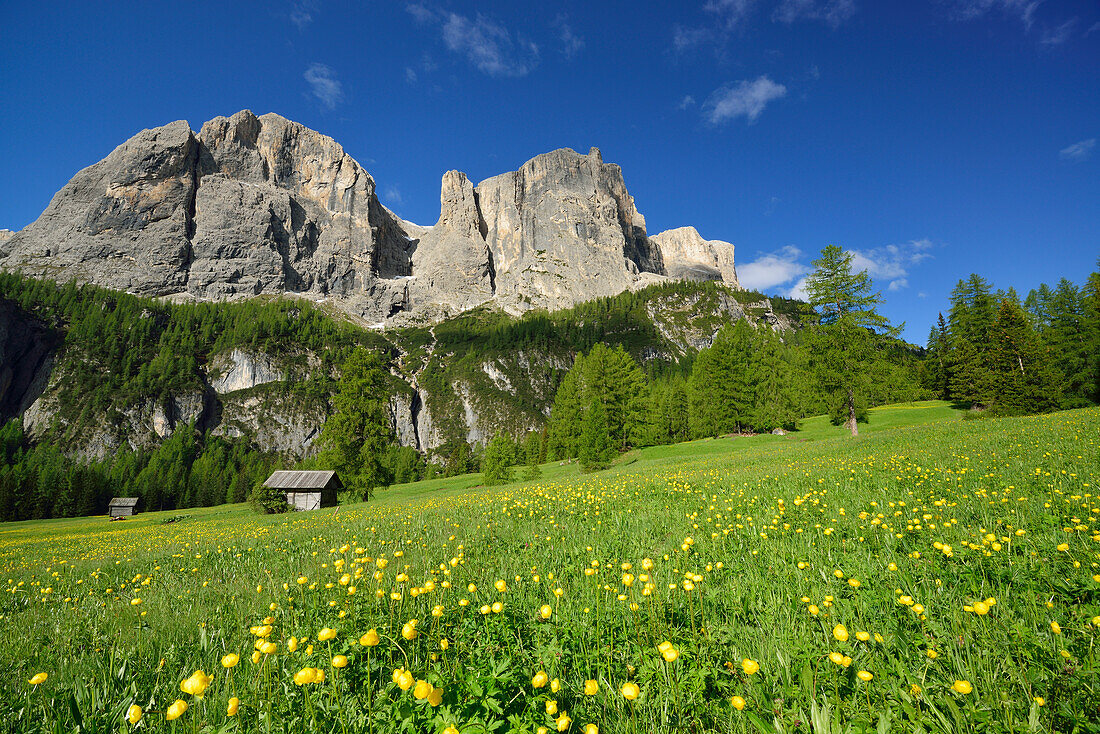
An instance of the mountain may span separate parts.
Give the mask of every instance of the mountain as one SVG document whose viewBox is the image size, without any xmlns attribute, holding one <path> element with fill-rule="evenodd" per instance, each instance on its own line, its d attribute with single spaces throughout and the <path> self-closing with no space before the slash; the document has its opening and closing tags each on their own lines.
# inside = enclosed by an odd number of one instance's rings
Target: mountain
<svg viewBox="0 0 1100 734">
<path fill-rule="evenodd" d="M 733 244 L 703 238 L 692 228 L 679 228 L 650 237 L 617 165 L 605 163 L 597 148 L 584 155 L 562 148 L 535 157 L 519 168 L 473 185 L 463 173 L 449 170 L 442 178 L 440 218 L 432 228 L 408 223 L 379 203 L 374 179 L 334 140 L 275 114 L 255 115 L 248 110 L 206 122 L 197 134 L 182 120 L 136 134 L 101 161 L 79 172 L 57 193 L 41 216 L 24 230 L 0 238 L 0 270 L 63 281 L 74 280 L 143 296 L 209 301 L 288 293 L 331 302 L 342 312 L 380 326 L 434 322 L 485 304 L 515 315 L 535 309 L 558 309 L 672 279 L 717 280 L 737 289 Z"/>
</svg>

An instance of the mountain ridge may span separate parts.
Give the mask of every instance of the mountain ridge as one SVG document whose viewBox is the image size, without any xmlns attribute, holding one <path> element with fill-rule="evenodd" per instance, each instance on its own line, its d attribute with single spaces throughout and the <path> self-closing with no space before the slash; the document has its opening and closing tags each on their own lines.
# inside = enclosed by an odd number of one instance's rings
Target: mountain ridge
<svg viewBox="0 0 1100 734">
<path fill-rule="evenodd" d="M 379 202 L 374 178 L 333 139 L 273 113 L 257 116 L 245 109 L 229 117 L 214 117 L 196 133 L 182 120 L 136 133 L 102 160 L 76 173 L 31 225 L 0 240 L 0 269 L 60 280 L 73 279 L 139 295 L 217 301 L 266 294 L 296 293 L 316 300 L 331 299 L 340 310 L 382 326 L 437 321 L 481 305 L 494 305 L 515 316 L 536 308 L 559 309 L 670 279 L 719 280 L 738 289 L 732 243 L 704 239 L 691 227 L 650 236 L 617 165 L 605 163 L 595 147 L 586 156 L 564 147 L 534 157 L 518 168 L 472 184 L 462 172 L 448 171 L 442 176 L 440 217 L 434 226 L 424 228 L 406 221 Z"/>
</svg>

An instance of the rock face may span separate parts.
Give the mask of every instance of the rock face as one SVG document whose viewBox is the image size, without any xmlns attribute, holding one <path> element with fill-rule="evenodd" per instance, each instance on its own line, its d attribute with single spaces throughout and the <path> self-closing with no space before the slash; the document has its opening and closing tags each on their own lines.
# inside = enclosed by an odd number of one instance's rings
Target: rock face
<svg viewBox="0 0 1100 734">
<path fill-rule="evenodd" d="M 290 291 L 343 297 L 347 309 L 367 318 L 384 317 L 406 301 L 404 284 L 395 278 L 409 273 L 409 242 L 397 218 L 376 199 L 374 181 L 335 141 L 272 113 L 259 117 L 245 110 L 229 118 L 219 117 L 205 124 L 197 137 L 183 120 L 137 134 L 102 161 L 79 172 L 54 198 L 38 220 L 3 244 L 3 268 L 62 280 L 75 279 L 144 295 L 158 296 L 180 294 L 213 299 Z"/>
<path fill-rule="evenodd" d="M 734 262 L 734 246 L 730 243 L 718 240 L 704 240 L 695 228 L 689 226 L 664 231 L 652 237 L 652 241 L 656 243 L 661 253 L 667 275 L 673 278 L 691 280 L 720 280 L 733 287 L 739 287 Z"/>
<path fill-rule="evenodd" d="M 632 286 L 641 272 L 664 274 L 659 252 L 646 235 L 645 222 L 627 192 L 619 166 L 603 163 L 599 150 L 594 148 L 585 156 L 565 148 L 535 157 L 516 171 L 491 178 L 479 184 L 476 191 L 484 224 L 484 236 L 492 254 L 497 296 L 510 311 L 522 311 L 533 307 L 560 308 L 601 296 L 618 294 Z"/>
<path fill-rule="evenodd" d="M 437 305 L 455 311 L 463 311 L 476 306 L 492 298 L 494 290 L 492 256 L 481 231 L 481 218 L 474 189 L 464 173 L 449 171 L 443 177 L 441 189 L 441 210 L 439 222 L 420 237 L 412 257 L 413 278 L 409 286 L 410 301 L 413 308 Z"/>
<path fill-rule="evenodd" d="M 0 423 L 23 414 L 38 398 L 46 387 L 52 367 L 55 352 L 63 340 L 63 335 L 34 319 L 10 302 L 0 300 Z"/>
<path fill-rule="evenodd" d="M 228 355 L 220 355 L 211 362 L 212 379 L 211 386 L 216 393 L 222 394 L 251 389 L 259 385 L 279 381 L 284 378 L 284 373 L 274 365 L 266 354 L 253 353 L 234 348 Z"/>
<path fill-rule="evenodd" d="M 681 228 L 650 238 L 618 166 L 605 163 L 595 147 L 586 156 L 564 148 L 534 157 L 518 169 L 473 185 L 461 172 L 449 171 L 442 179 L 440 220 L 430 229 L 406 223 L 379 203 L 374 179 L 332 139 L 273 113 L 257 116 L 247 110 L 207 122 L 196 135 L 183 120 L 137 134 L 99 162 L 77 173 L 33 224 L 9 237 L 0 231 L 0 268 L 64 281 L 73 279 L 142 295 L 214 300 L 289 292 L 331 301 L 350 314 L 384 325 L 394 318 L 435 319 L 491 302 L 514 314 L 534 308 L 560 308 L 670 278 L 719 279 L 736 288 L 732 244 L 703 240 L 693 228 Z"/>
</svg>

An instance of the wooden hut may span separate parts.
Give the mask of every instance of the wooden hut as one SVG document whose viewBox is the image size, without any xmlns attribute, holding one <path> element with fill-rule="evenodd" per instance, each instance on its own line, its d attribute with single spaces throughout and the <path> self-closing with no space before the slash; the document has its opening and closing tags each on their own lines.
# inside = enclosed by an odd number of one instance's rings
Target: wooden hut
<svg viewBox="0 0 1100 734">
<path fill-rule="evenodd" d="M 133 516 L 137 513 L 138 509 L 139 498 L 135 497 L 121 498 L 111 498 L 108 509 L 108 515 L 110 519 L 114 519 Z"/>
<path fill-rule="evenodd" d="M 275 472 L 265 481 L 264 486 L 285 491 L 287 503 L 297 510 L 312 510 L 337 505 L 337 492 L 344 487 L 334 471 L 289 471 L 281 470 Z"/>
</svg>

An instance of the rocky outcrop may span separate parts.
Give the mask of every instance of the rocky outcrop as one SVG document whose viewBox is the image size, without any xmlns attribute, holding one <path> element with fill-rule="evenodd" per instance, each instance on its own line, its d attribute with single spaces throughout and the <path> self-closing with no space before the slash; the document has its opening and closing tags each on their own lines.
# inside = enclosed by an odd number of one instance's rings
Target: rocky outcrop
<svg viewBox="0 0 1100 734">
<path fill-rule="evenodd" d="M 0 267 L 43 277 L 90 282 L 143 295 L 163 296 L 184 293 L 196 298 L 213 299 L 290 291 L 319 296 L 337 295 L 348 310 L 365 318 L 382 319 L 407 302 L 403 277 L 409 275 L 411 243 L 399 220 L 378 201 L 373 180 L 334 140 L 272 113 L 258 117 L 245 110 L 229 118 L 219 117 L 205 124 L 197 137 L 183 120 L 137 134 L 103 160 L 79 172 L 54 198 L 41 217 L 2 246 Z"/>
<path fill-rule="evenodd" d="M 587 156 L 562 148 L 533 158 L 516 171 L 487 179 L 477 186 L 476 192 L 484 224 L 484 236 L 492 254 L 497 298 L 507 310 L 517 312 L 539 307 L 558 309 L 597 297 L 617 294 L 631 287 L 641 272 L 664 274 L 660 254 L 647 237 L 644 220 L 627 191 L 619 167 L 604 163 L 598 149 L 593 148 Z"/>
<path fill-rule="evenodd" d="M 29 315 L 13 303 L 0 299 L 0 423 L 21 415 L 36 401 L 46 387 L 57 350 L 63 341 L 63 334 Z"/>
<path fill-rule="evenodd" d="M 430 308 L 433 304 L 455 312 L 465 311 L 491 299 L 494 292 L 492 256 L 481 231 L 481 218 L 474 189 L 464 173 L 449 171 L 443 177 L 441 188 L 441 211 L 438 223 L 421 235 L 412 256 L 412 279 L 409 285 L 410 302 L 413 307 Z"/>
<path fill-rule="evenodd" d="M 283 380 L 285 375 L 283 371 L 277 368 L 267 355 L 234 348 L 228 355 L 220 355 L 212 360 L 210 366 L 211 386 L 216 393 L 222 394 L 251 389 L 259 385 Z"/>
<path fill-rule="evenodd" d="M 6 239 L 0 231 L 0 268 L 60 280 L 76 280 L 144 295 L 211 300 L 289 293 L 330 300 L 340 309 L 375 325 L 438 319 L 491 302 L 514 314 L 534 308 L 557 309 L 671 278 L 719 279 L 736 288 L 732 244 L 703 240 L 693 228 L 681 228 L 650 238 L 618 166 L 604 162 L 598 148 L 585 155 L 563 148 L 532 158 L 519 168 L 473 185 L 464 174 L 452 170 L 442 177 L 440 220 L 432 227 L 418 227 L 399 218 L 379 203 L 374 179 L 332 139 L 273 113 L 257 116 L 247 110 L 207 122 L 196 135 L 184 120 L 140 132 L 101 161 L 75 174 L 34 223 Z"/>
<path fill-rule="evenodd" d="M 695 228 L 689 226 L 664 231 L 652 237 L 661 253 L 665 268 L 665 273 L 671 278 L 689 280 L 719 280 L 735 288 L 739 287 L 734 262 L 734 246 L 730 243 L 718 240 L 704 240 Z"/>
</svg>

